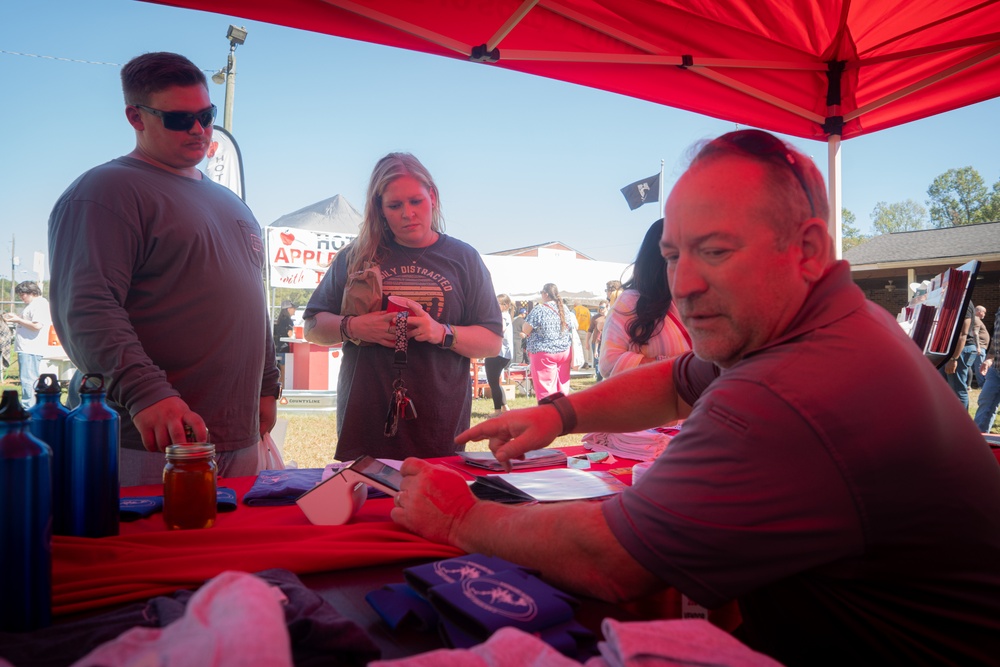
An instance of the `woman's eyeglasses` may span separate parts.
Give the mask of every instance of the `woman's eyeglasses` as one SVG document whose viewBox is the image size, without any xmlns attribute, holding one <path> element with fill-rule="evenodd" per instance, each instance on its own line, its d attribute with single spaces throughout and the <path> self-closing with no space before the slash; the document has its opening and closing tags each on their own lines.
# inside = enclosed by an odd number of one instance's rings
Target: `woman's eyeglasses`
<svg viewBox="0 0 1000 667">
<path fill-rule="evenodd" d="M 787 165 L 800 185 L 809 203 L 811 216 L 815 217 L 816 213 L 814 201 L 800 166 L 794 154 L 790 152 L 782 141 L 769 133 L 759 130 L 741 130 L 723 135 L 711 143 L 720 141 L 736 147 L 743 152 L 759 157 L 767 158 Z"/>
<path fill-rule="evenodd" d="M 194 113 L 186 112 L 163 111 L 143 105 L 136 104 L 135 107 L 161 118 L 164 128 L 173 131 L 189 131 L 197 121 L 204 128 L 209 128 L 213 123 L 217 113 L 217 107 L 214 105 Z"/>
</svg>

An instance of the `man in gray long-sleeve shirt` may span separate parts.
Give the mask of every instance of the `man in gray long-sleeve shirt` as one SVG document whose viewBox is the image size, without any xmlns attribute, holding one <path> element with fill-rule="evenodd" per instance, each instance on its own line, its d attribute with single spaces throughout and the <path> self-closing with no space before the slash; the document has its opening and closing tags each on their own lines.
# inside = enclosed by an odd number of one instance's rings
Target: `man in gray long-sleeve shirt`
<svg viewBox="0 0 1000 667">
<path fill-rule="evenodd" d="M 197 440 L 215 443 L 221 476 L 255 475 L 259 437 L 273 427 L 280 388 L 262 278 L 264 254 L 260 228 L 250 210 L 234 193 L 208 179 L 197 167 L 209 149 L 215 113 L 203 73 L 186 58 L 172 53 L 149 53 L 133 59 L 121 69 L 126 117 L 136 134 L 136 148 L 129 154 L 90 170 L 77 179 L 57 201 L 49 221 L 52 314 L 56 329 L 73 362 L 84 372 L 104 374 L 108 379 L 108 401 L 122 414 L 121 481 L 123 485 L 158 483 L 161 479 L 165 446 L 186 440 L 186 428 Z"/>
</svg>

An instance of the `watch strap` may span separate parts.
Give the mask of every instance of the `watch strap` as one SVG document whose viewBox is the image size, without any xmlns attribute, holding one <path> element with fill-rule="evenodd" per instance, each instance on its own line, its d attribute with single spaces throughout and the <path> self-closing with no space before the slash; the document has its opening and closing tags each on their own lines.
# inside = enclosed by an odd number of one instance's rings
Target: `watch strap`
<svg viewBox="0 0 1000 667">
<path fill-rule="evenodd" d="M 450 324 L 443 324 L 445 332 L 442 342 L 439 347 L 443 349 L 450 350 L 454 347 L 455 341 L 455 335 L 454 330 Z"/>
<path fill-rule="evenodd" d="M 575 428 L 577 424 L 577 415 L 570 399 L 561 392 L 556 392 L 539 400 L 539 405 L 550 405 L 556 409 L 560 416 L 562 424 L 562 430 L 560 435 L 565 435 L 572 432 Z"/>
</svg>

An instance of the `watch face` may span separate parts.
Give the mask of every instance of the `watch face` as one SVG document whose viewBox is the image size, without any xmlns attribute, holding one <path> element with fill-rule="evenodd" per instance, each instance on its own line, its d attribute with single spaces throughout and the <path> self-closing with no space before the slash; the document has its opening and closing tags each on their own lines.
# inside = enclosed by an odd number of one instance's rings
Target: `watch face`
<svg viewBox="0 0 1000 667">
<path fill-rule="evenodd" d="M 449 349 L 453 346 L 454 342 L 454 334 L 450 326 L 451 325 L 445 325 L 445 334 L 442 342 L 440 346 L 445 349 Z"/>
</svg>

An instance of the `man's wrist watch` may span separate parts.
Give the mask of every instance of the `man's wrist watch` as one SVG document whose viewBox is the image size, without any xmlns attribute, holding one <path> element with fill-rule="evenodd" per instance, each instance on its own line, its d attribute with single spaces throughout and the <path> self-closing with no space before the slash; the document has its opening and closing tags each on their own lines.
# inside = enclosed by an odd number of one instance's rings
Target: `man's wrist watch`
<svg viewBox="0 0 1000 667">
<path fill-rule="evenodd" d="M 560 436 L 570 433 L 574 430 L 577 424 L 577 416 L 570 399 L 561 392 L 555 392 L 538 401 L 538 405 L 550 405 L 556 409 L 560 416 L 562 424 L 562 429 Z"/>
<path fill-rule="evenodd" d="M 277 383 L 276 387 L 272 391 L 263 393 L 261 396 L 262 398 L 267 397 L 272 397 L 279 401 L 282 396 L 283 390 L 281 383 Z"/>
<path fill-rule="evenodd" d="M 445 332 L 443 339 L 440 345 L 440 348 L 450 350 L 454 345 L 454 333 L 450 324 L 443 324 Z"/>
</svg>

